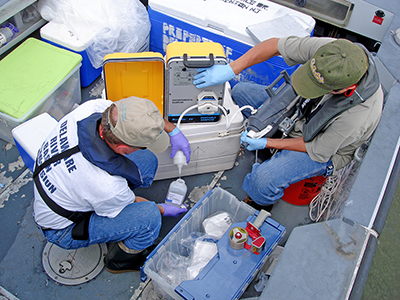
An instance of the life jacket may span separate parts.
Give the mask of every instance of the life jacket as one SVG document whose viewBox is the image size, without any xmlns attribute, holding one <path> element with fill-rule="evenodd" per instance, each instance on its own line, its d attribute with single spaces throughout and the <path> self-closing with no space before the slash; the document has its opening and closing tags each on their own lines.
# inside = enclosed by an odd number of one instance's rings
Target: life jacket
<svg viewBox="0 0 400 300">
<path fill-rule="evenodd" d="M 101 113 L 93 113 L 92 115 L 82 120 L 77 122 L 78 140 L 78 145 L 84 158 L 93 164 L 112 175 L 121 176 L 127 180 L 130 188 L 133 189 L 143 185 L 143 182 L 137 165 L 132 161 L 126 157 L 116 153 L 108 146 L 106 142 L 101 139 L 98 130 L 101 119 Z"/>
<path fill-rule="evenodd" d="M 312 112 L 306 116 L 306 121 L 303 126 L 303 138 L 305 142 L 309 142 L 314 139 L 316 135 L 320 133 L 331 120 L 350 108 L 363 102 L 374 94 L 378 90 L 380 83 L 378 73 L 374 62 L 370 53 L 363 45 L 357 44 L 359 46 L 363 49 L 367 56 L 369 61 L 369 66 L 366 73 L 360 81 L 354 93 L 348 97 L 342 94 L 338 95 L 334 95 Z"/>
</svg>

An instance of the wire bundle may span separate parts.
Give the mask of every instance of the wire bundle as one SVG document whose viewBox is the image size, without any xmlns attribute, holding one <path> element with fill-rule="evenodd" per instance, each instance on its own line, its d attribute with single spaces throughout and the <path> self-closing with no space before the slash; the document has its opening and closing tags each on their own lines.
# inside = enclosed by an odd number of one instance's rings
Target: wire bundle
<svg viewBox="0 0 400 300">
<path fill-rule="evenodd" d="M 343 186 L 350 174 L 355 164 L 354 160 L 345 167 L 339 170 L 336 175 L 329 176 L 324 184 L 321 189 L 321 192 L 310 202 L 309 207 L 309 216 L 312 221 L 316 222 L 320 221 L 322 217 L 327 220 L 334 215 L 338 208 L 340 211 L 344 207 L 344 203 L 347 199 L 347 197 L 340 197 L 340 195 L 343 190 Z M 334 204 L 337 209 L 335 210 L 334 208 Z"/>
</svg>

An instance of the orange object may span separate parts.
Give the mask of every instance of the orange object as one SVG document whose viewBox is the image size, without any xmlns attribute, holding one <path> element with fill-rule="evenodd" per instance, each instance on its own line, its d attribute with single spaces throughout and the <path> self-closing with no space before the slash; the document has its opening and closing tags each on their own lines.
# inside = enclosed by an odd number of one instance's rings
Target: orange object
<svg viewBox="0 0 400 300">
<path fill-rule="evenodd" d="M 326 182 L 327 178 L 321 175 L 316 177 L 309 178 L 292 184 L 287 188 L 285 190 L 282 199 L 287 202 L 294 205 L 307 205 L 311 202 L 313 198 L 319 194 L 324 183 Z"/>
<path fill-rule="evenodd" d="M 107 100 L 116 101 L 129 97 L 134 96 L 151 100 L 157 107 L 163 116 L 164 108 L 163 100 L 164 96 L 164 75 L 165 65 L 163 56 L 159 53 L 151 52 L 141 52 L 139 53 L 114 53 L 106 55 L 103 62 L 103 74 L 105 85 L 105 95 Z"/>
</svg>

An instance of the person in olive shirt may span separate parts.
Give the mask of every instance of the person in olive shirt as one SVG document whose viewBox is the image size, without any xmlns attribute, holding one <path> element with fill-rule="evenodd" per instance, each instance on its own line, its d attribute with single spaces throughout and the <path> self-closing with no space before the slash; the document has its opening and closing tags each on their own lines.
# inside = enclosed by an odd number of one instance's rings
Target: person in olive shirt
<svg viewBox="0 0 400 300">
<path fill-rule="evenodd" d="M 350 163 L 357 148 L 370 138 L 379 122 L 382 111 L 384 95 L 379 80 L 376 68 L 371 55 L 363 46 L 343 39 L 309 37 L 301 38 L 292 36 L 290 37 L 269 39 L 258 44 L 236 60 L 227 65 L 218 65 L 208 68 L 199 69 L 194 78 L 194 84 L 199 88 L 219 84 L 232 79 L 243 70 L 279 54 L 289 66 L 303 64 L 291 75 L 291 83 L 297 94 L 304 98 L 313 99 L 312 112 L 296 122 L 289 138 L 282 139 L 266 138 L 254 139 L 247 136 L 247 132 L 242 132 L 241 141 L 248 144 L 247 150 L 255 150 L 270 148 L 282 150 L 268 160 L 254 164 L 251 173 L 247 174 L 243 183 L 243 189 L 249 196 L 245 201 L 258 209 L 274 203 L 281 198 L 285 190 L 290 184 L 319 175 L 328 176 Z M 258 108 L 269 99 L 264 86 L 250 82 L 242 82 L 235 85 L 232 90 L 232 97 L 239 106 L 248 105 Z"/>
</svg>

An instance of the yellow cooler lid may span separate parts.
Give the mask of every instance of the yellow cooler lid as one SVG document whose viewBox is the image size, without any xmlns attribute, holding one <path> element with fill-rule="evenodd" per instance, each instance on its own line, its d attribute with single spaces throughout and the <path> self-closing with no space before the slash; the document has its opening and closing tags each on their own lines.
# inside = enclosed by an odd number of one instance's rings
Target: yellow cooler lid
<svg viewBox="0 0 400 300">
<path fill-rule="evenodd" d="M 165 65 L 163 57 L 160 53 L 150 52 L 142 52 L 140 53 L 114 53 L 105 56 L 103 63 L 103 74 L 105 85 L 106 99 L 113 101 L 117 101 L 132 96 L 148 99 L 152 101 L 158 108 L 163 115 L 164 79 L 164 73 Z"/>
<path fill-rule="evenodd" d="M 36 106 L 47 99 L 67 76 L 79 65 L 82 59 L 80 55 L 51 45 L 47 43 L 34 38 L 29 38 L 8 55 L 4 59 L 0 61 L 0 111 L 11 117 L 18 119 L 22 118 Z"/>
</svg>

